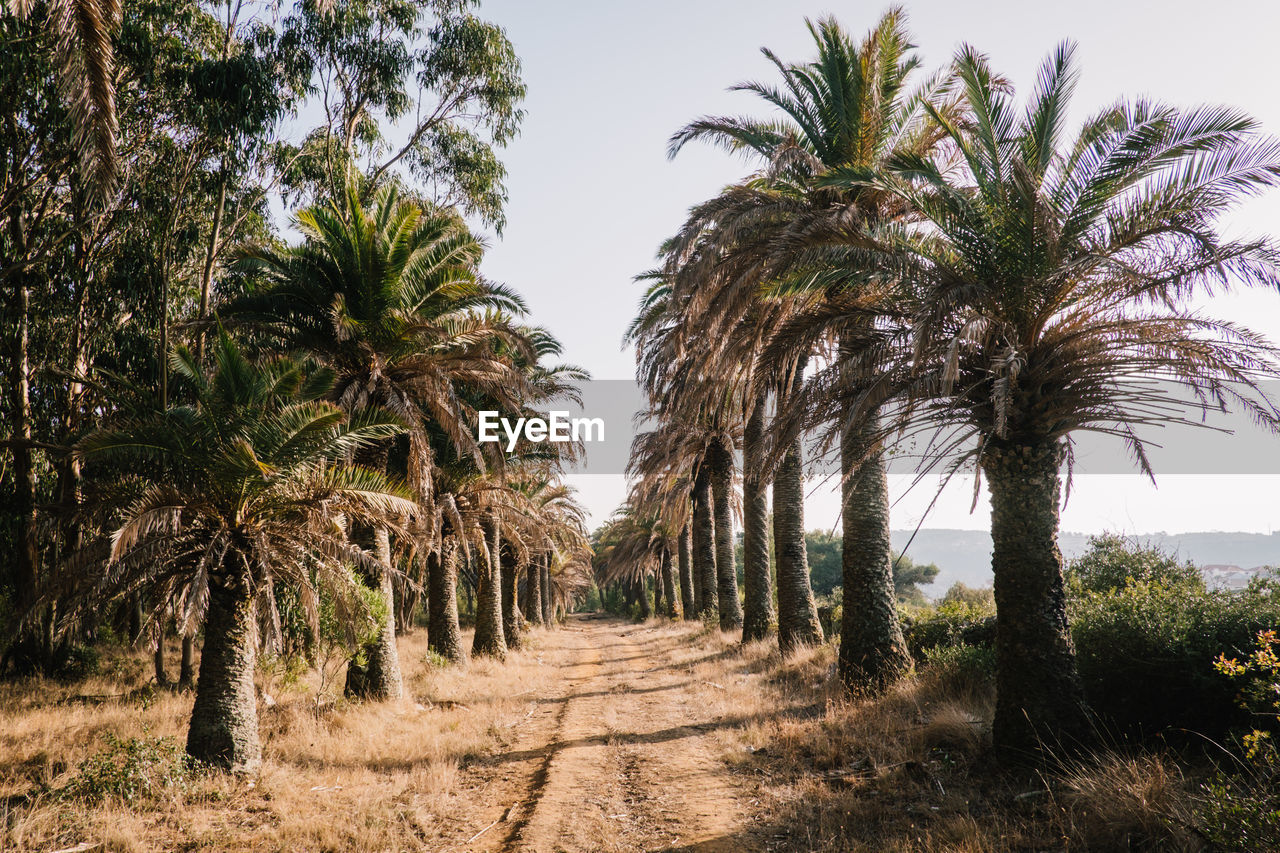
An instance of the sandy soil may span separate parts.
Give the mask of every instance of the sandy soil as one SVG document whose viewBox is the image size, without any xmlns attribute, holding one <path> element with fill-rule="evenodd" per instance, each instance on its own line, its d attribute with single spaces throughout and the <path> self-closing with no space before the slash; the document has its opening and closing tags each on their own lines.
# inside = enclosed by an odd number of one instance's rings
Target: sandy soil
<svg viewBox="0 0 1280 853">
<path fill-rule="evenodd" d="M 745 792 L 723 761 L 713 733 L 729 721 L 702 698 L 708 687 L 694 679 L 695 667 L 708 657 L 688 644 L 688 627 L 678 631 L 590 617 L 575 617 L 562 630 L 545 633 L 540 653 L 546 663 L 564 670 L 557 695 L 536 698 L 509 749 L 471 769 L 476 792 L 492 805 L 490 823 L 459 849 L 540 853 L 564 851 L 741 851 L 757 849 L 746 825 Z"/>
</svg>

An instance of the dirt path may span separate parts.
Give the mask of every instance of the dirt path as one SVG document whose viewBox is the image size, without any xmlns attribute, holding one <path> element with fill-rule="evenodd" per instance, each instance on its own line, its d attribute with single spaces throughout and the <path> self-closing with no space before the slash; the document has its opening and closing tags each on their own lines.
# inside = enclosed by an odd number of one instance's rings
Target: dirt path
<svg viewBox="0 0 1280 853">
<path fill-rule="evenodd" d="M 497 823 L 468 849 L 533 853 L 585 851 L 747 851 L 755 848 L 745 830 L 741 794 L 708 735 L 724 722 L 697 699 L 687 644 L 671 633 L 619 621 L 578 617 L 561 630 L 545 634 L 543 655 L 548 663 L 564 669 L 560 696 L 544 699 L 540 715 L 499 763 L 528 770 L 526 788 L 495 819 Z"/>
</svg>

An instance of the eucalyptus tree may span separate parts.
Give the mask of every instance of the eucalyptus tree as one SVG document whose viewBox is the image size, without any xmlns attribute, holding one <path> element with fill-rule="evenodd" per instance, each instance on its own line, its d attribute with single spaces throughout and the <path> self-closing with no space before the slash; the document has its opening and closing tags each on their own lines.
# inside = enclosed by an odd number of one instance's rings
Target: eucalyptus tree
<svg viewBox="0 0 1280 853">
<path fill-rule="evenodd" d="M 345 3 L 305 0 L 295 5 L 282 22 L 281 40 L 290 73 L 303 77 L 324 118 L 299 149 L 289 151 L 288 186 L 313 199 L 341 195 L 350 170 L 369 175 L 371 188 L 394 178 L 418 185 L 438 207 L 454 207 L 502 228 L 506 172 L 495 151 L 515 137 L 522 119 L 525 91 L 519 59 L 503 29 L 474 15 L 475 0 L 361 0 Z"/>
<path fill-rule="evenodd" d="M 1280 366 L 1274 344 L 1243 327 L 1206 316 L 1195 301 L 1237 286 L 1280 286 L 1280 251 L 1267 239 L 1226 239 L 1219 230 L 1220 216 L 1243 198 L 1280 182 L 1280 144 L 1261 133 L 1257 121 L 1232 108 L 1210 106 L 1184 110 L 1146 100 L 1118 103 L 1089 118 L 1072 138 L 1066 120 L 1077 77 L 1073 46 L 1066 44 L 1049 56 L 1024 110 L 981 54 L 966 46 L 955 59 L 968 121 L 934 115 L 963 160 L 957 171 L 935 156 L 898 156 L 891 173 L 834 175 L 831 181 L 893 193 L 927 217 L 927 227 L 901 229 L 885 237 L 886 259 L 920 294 L 912 318 L 911 351 L 889 376 L 904 399 L 903 423 L 947 430 L 984 476 L 991 498 L 995 594 L 998 612 L 995 741 L 1004 750 L 1021 750 L 1088 737 L 1089 725 L 1067 622 L 1058 536 L 1061 471 L 1077 432 L 1094 431 L 1121 437 L 1143 473 L 1153 474 L 1146 454 L 1148 425 L 1199 424 L 1204 410 L 1238 404 L 1271 429 L 1280 427 L 1280 412 L 1258 384 Z M 869 394 L 862 389 L 844 404 L 857 407 Z"/>
<path fill-rule="evenodd" d="M 431 501 L 433 456 L 427 434 L 428 423 L 441 430 L 455 452 L 483 461 L 462 392 L 473 389 L 514 406 L 522 385 L 521 375 L 500 352 L 524 350 L 525 342 L 508 315 L 523 312 L 523 304 L 510 289 L 481 280 L 476 272 L 482 247 L 454 214 L 402 201 L 393 186 L 379 190 L 370 209 L 364 206 L 355 180 L 351 180 L 340 203 L 306 208 L 294 218 L 304 242 L 282 250 L 264 246 L 244 250 L 238 266 L 262 278 L 261 286 L 227 303 L 220 312 L 232 322 L 254 326 L 292 350 L 309 353 L 331 367 L 337 376 L 331 399 L 348 411 L 383 408 L 409 425 L 407 479 L 425 504 Z M 366 649 L 366 666 L 348 666 L 348 691 L 375 698 L 397 698 L 402 691 L 393 620 L 389 620 L 376 646 Z M 390 562 L 391 545 L 384 525 L 357 532 L 362 543 L 379 555 L 379 565 Z M 386 442 L 363 451 L 367 465 L 385 471 L 390 447 Z M 394 613 L 394 592 L 389 575 L 371 579 L 381 588 L 389 613 Z"/>
<path fill-rule="evenodd" d="M 894 194 L 825 182 L 824 177 L 842 170 L 876 170 L 897 153 L 928 152 L 942 135 L 927 122 L 926 105 L 947 91 L 946 78 L 927 81 L 919 92 L 909 93 L 907 82 L 918 66 L 900 9 L 892 9 L 857 43 L 831 18 L 808 24 L 818 53 L 810 63 L 785 63 L 766 49 L 781 78 L 781 86 L 749 82 L 733 88 L 754 93 L 780 113 L 773 119 L 710 117 L 690 123 L 671 139 L 672 154 L 692 140 L 705 140 L 767 164 L 757 178 L 731 188 L 694 211 L 674 246 L 673 256 L 682 261 L 709 239 L 734 261 L 719 277 L 722 285 L 702 302 L 717 328 L 735 323 L 759 294 L 760 283 L 776 282 L 788 293 L 821 300 L 830 287 L 857 287 L 863 271 L 856 250 L 879 224 L 912 214 Z M 844 582 L 839 674 L 849 686 L 887 684 L 911 665 L 896 613 L 892 586 L 886 478 L 874 410 L 840 424 Z M 786 507 L 778 529 L 779 589 L 794 590 L 806 604 L 805 584 L 794 583 L 803 553 L 803 522 L 795 524 L 800 451 L 797 436 L 778 429 L 782 459 L 775 480 L 775 503 Z M 813 350 L 795 349 L 783 361 L 760 365 L 766 375 L 787 379 L 783 394 L 795 395 Z M 840 343 L 835 355 L 837 362 L 860 357 L 853 347 L 875 315 L 864 311 L 851 326 L 828 326 L 823 332 Z M 779 640 L 788 644 L 808 642 L 820 636 L 809 618 L 788 626 Z"/>
<path fill-rule="evenodd" d="M 281 582 L 295 589 L 312 624 L 318 619 L 321 586 L 342 600 L 358 601 L 360 587 L 349 565 L 373 567 L 377 558 L 348 543 L 341 524 L 370 523 L 416 510 L 412 492 L 375 470 L 343 464 L 352 451 L 392 437 L 405 429 L 396 420 L 376 409 L 349 415 L 325 400 L 334 373 L 282 358 L 253 363 L 225 334 L 214 343 L 214 373 L 205 377 L 193 353 L 181 348 L 173 358 L 172 368 L 191 388 L 192 402 L 136 419 L 123 418 L 85 437 L 74 451 L 91 464 L 109 462 L 127 470 L 107 501 L 113 532 L 72 567 L 81 607 L 96 608 L 112 594 L 151 591 L 149 598 L 163 608 L 174 592 L 191 585 L 207 590 L 207 613 L 199 676 L 186 750 L 199 760 L 236 771 L 255 772 L 261 761 L 253 671 L 260 637 L 256 623 L 279 625 L 272 589 Z M 89 583 L 78 570 L 96 566 L 99 570 Z"/>
</svg>

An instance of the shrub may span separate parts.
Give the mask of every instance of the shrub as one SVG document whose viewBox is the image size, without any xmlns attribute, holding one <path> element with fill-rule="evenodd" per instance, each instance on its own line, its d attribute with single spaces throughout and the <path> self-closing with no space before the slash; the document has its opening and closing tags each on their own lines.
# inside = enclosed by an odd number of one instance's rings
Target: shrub
<svg viewBox="0 0 1280 853">
<path fill-rule="evenodd" d="M 994 650 L 989 646 L 978 646 L 962 643 L 955 645 L 934 646 L 923 650 L 925 672 L 961 692 L 976 690 L 993 685 L 996 671 Z"/>
<path fill-rule="evenodd" d="M 1268 850 L 1280 850 L 1280 755 L 1273 744 L 1266 740 L 1254 743 L 1247 762 L 1242 762 L 1239 772 L 1229 774 L 1221 771 L 1201 787 L 1195 818 L 1195 829 L 1217 850 L 1245 853 Z"/>
<path fill-rule="evenodd" d="M 1189 561 L 1179 561 L 1171 554 L 1157 547 L 1144 546 L 1120 536 L 1108 533 L 1090 538 L 1087 552 L 1069 564 L 1065 573 L 1068 588 L 1074 596 L 1089 592 L 1103 593 L 1118 590 L 1133 582 L 1158 582 L 1173 586 L 1184 586 L 1196 590 L 1203 590 L 1205 585 L 1199 570 Z"/>
<path fill-rule="evenodd" d="M 960 644 L 987 649 L 994 647 L 995 631 L 995 613 L 993 604 L 953 601 L 940 604 L 931 608 L 924 608 L 903 619 L 904 636 L 909 649 L 917 662 L 925 662 L 927 650 Z"/>
<path fill-rule="evenodd" d="M 194 774 L 194 763 L 172 737 L 121 739 L 110 733 L 105 733 L 106 748 L 81 762 L 76 776 L 63 791 L 66 796 L 95 802 L 115 797 L 128 803 L 157 798 L 166 793 L 186 792 Z"/>
<path fill-rule="evenodd" d="M 1072 634 L 1088 700 L 1099 716 L 1125 730 L 1150 733 L 1171 728 L 1183 728 L 1213 736 L 1248 722 L 1248 714 L 1237 705 L 1235 687 L 1228 677 L 1215 670 L 1215 659 L 1248 653 L 1259 631 L 1280 626 L 1280 586 L 1259 580 L 1244 591 L 1206 591 L 1202 585 L 1132 580 L 1119 589 L 1105 592 L 1086 592 L 1071 601 Z"/>
</svg>

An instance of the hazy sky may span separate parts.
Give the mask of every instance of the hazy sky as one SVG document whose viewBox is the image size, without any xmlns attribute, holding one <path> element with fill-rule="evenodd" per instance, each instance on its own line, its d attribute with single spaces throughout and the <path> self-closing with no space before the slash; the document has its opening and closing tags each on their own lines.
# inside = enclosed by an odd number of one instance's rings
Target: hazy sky
<svg viewBox="0 0 1280 853">
<path fill-rule="evenodd" d="M 534 2 L 524 0 L 485 0 L 480 13 L 506 28 L 524 65 L 529 94 L 523 131 L 503 156 L 510 172 L 508 226 L 485 260 L 486 273 L 526 293 L 535 320 L 551 328 L 566 345 L 566 359 L 590 369 L 597 378 L 630 378 L 633 359 L 619 344 L 641 289 L 630 279 L 651 265 L 657 244 L 677 228 L 687 209 L 747 172 L 745 163 L 705 146 L 690 146 L 673 162 L 665 157 L 666 141 L 674 130 L 703 113 L 763 113 L 763 105 L 750 94 L 725 92 L 735 81 L 776 79 L 758 48 L 768 46 L 784 60 L 804 60 L 815 52 L 803 18 L 832 14 L 857 35 L 871 26 L 887 4 L 685 0 L 681 2 Z M 1048 4 L 1011 0 L 929 0 L 905 5 L 925 63 L 940 66 L 963 41 L 982 49 L 1021 92 L 1029 87 L 1045 54 L 1062 39 L 1076 40 L 1083 74 L 1074 104 L 1077 119 L 1120 98 L 1143 95 L 1185 106 L 1212 101 L 1242 107 L 1280 134 L 1276 33 L 1280 33 L 1280 4 L 1259 0 L 1145 2 L 1114 0 Z M 1063 524 L 1071 530 L 1123 529 L 1132 532 L 1216 529 L 1269 531 L 1280 477 L 1166 477 L 1156 491 L 1137 477 L 1078 478 Z M 1258 293 L 1216 302 L 1211 309 L 1280 339 L 1280 294 Z M 970 515 L 971 479 L 947 492 L 927 526 L 987 527 L 985 503 Z M 1231 230 L 1280 233 L 1280 193 L 1250 204 L 1231 220 Z M 621 478 L 592 477 L 577 481 L 597 522 L 607 515 L 624 493 Z M 810 527 L 830 526 L 836 522 L 836 501 L 819 489 L 810 502 Z M 898 506 L 898 526 L 915 523 L 933 492 L 919 488 Z"/>
</svg>

